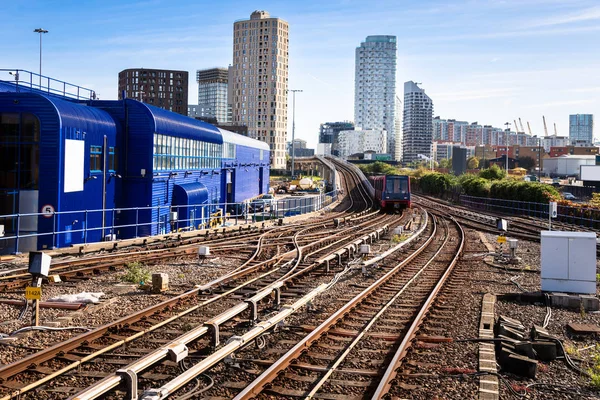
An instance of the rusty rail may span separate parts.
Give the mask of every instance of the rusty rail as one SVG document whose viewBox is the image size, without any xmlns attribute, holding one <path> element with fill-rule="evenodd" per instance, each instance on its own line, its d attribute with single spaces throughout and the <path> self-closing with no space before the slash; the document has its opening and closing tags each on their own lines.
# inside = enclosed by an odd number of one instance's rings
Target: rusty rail
<svg viewBox="0 0 600 400">
<path fill-rule="evenodd" d="M 396 376 L 396 371 L 400 365 L 402 359 L 406 356 L 407 352 L 413 341 L 419 328 L 423 322 L 429 310 L 441 289 L 452 272 L 459 259 L 464 247 L 465 237 L 464 231 L 460 224 L 452 217 L 451 218 L 456 225 L 461 233 L 461 241 L 459 249 L 453 258 L 449 266 L 432 291 L 424 305 L 411 325 L 382 378 L 372 398 L 373 399 L 382 399 L 385 394 L 389 391 L 393 380 Z"/>
<path fill-rule="evenodd" d="M 275 379 L 280 372 L 286 368 L 308 347 L 317 340 L 346 315 L 352 311 L 356 306 L 378 288 L 386 282 L 402 268 L 423 252 L 428 245 L 432 242 L 435 236 L 437 229 L 435 221 L 432 221 L 433 225 L 432 233 L 425 242 L 418 249 L 359 294 L 332 315 L 273 364 L 256 379 L 234 398 L 234 400 L 250 399 L 262 391 L 264 387 Z"/>
</svg>

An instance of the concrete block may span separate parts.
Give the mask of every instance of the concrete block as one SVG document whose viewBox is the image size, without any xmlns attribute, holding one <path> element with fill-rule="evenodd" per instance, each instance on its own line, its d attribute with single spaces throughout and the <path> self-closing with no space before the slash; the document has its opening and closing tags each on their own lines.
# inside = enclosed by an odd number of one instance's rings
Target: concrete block
<svg viewBox="0 0 600 400">
<path fill-rule="evenodd" d="M 499 324 L 504 326 L 508 326 L 512 328 L 516 329 L 522 332 L 525 332 L 525 328 L 523 324 L 519 321 L 515 319 L 501 315 L 500 314 L 498 321 Z"/>
<path fill-rule="evenodd" d="M 533 359 L 536 359 L 534 349 L 531 342 L 527 341 L 523 341 L 525 342 L 520 342 L 514 345 L 515 349 L 517 353 Z"/>
<path fill-rule="evenodd" d="M 556 343 L 552 342 L 544 341 L 536 341 L 532 342 L 532 346 L 535 351 L 537 355 L 538 360 L 547 362 L 555 360 L 557 356 L 557 347 Z"/>
<path fill-rule="evenodd" d="M 597 296 L 589 295 L 581 295 L 580 297 L 583 307 L 586 311 L 599 311 L 600 309 L 600 301 Z"/>
<path fill-rule="evenodd" d="M 596 296 L 592 295 L 580 295 L 576 294 L 556 293 L 551 293 L 549 296 L 553 307 L 567 308 L 568 309 L 579 310 L 583 307 L 587 311 L 596 311 L 600 310 L 600 301 Z"/>
<path fill-rule="evenodd" d="M 502 366 L 504 370 L 527 378 L 535 379 L 536 374 L 537 370 L 537 361 L 524 356 L 514 354 L 510 354 L 505 362 Z"/>
<path fill-rule="evenodd" d="M 164 273 L 154 273 L 156 274 L 152 274 L 152 288 L 155 293 L 158 293 L 163 292 L 168 290 L 169 281 L 168 274 Z"/>
<path fill-rule="evenodd" d="M 497 333 L 498 337 L 500 335 L 517 340 L 518 341 L 523 341 L 525 338 L 525 334 L 518 330 L 510 327 L 509 326 L 499 325 L 498 328 Z"/>
</svg>

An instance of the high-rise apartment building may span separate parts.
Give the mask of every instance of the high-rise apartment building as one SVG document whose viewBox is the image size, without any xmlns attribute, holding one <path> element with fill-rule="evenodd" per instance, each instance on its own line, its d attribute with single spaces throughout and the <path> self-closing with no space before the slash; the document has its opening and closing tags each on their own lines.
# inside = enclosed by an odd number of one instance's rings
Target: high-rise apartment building
<svg viewBox="0 0 600 400">
<path fill-rule="evenodd" d="M 374 152 L 377 154 L 385 154 L 387 151 L 387 133 L 384 129 L 370 130 L 357 130 L 341 131 L 339 134 L 339 157 L 346 159 L 350 156 L 357 153 L 364 153 L 370 151 Z"/>
<path fill-rule="evenodd" d="M 329 154 L 339 156 L 339 132 L 343 131 L 354 130 L 354 123 L 347 121 L 340 122 L 328 122 L 320 124 L 319 137 L 319 144 L 330 144 L 329 149 Z"/>
<path fill-rule="evenodd" d="M 355 125 L 364 129 L 383 129 L 387 131 L 387 148 L 394 160 L 399 160 L 399 155 L 396 151 L 396 142 L 400 140 L 399 136 L 400 132 L 395 123 L 396 101 L 396 71 L 397 45 L 395 36 L 383 35 L 367 37 L 356 50 L 355 75 Z"/>
<path fill-rule="evenodd" d="M 196 80 L 198 84 L 198 97 L 197 116 L 201 118 L 216 118 L 219 124 L 229 123 L 228 112 L 228 68 L 210 68 L 212 69 L 197 70 L 196 75 Z"/>
<path fill-rule="evenodd" d="M 393 150 L 389 149 L 387 150 L 396 158 L 392 158 L 396 161 L 401 161 L 403 152 L 402 143 L 402 103 L 398 95 L 396 95 L 395 107 L 394 124 L 395 144 L 394 142 L 395 147 Z"/>
<path fill-rule="evenodd" d="M 248 136 L 268 143 L 271 149 L 271 166 L 275 169 L 284 169 L 286 165 L 287 103 L 288 77 L 289 24 L 280 18 L 271 18 L 267 11 L 254 11 L 248 20 L 241 20 L 234 23 L 233 42 L 233 61 L 230 80 L 232 99 L 232 123 L 238 125 L 248 125 Z"/>
<path fill-rule="evenodd" d="M 429 159 L 432 155 L 433 123 L 432 125 L 433 111 L 433 104 L 431 99 L 426 95 L 424 90 L 418 87 L 414 81 L 409 81 L 404 84 L 403 140 L 403 162 L 408 163 L 424 159 Z"/>
<path fill-rule="evenodd" d="M 572 143 L 576 143 L 580 144 L 583 143 L 592 145 L 593 141 L 593 114 L 576 114 L 569 116 L 569 138 Z"/>
<path fill-rule="evenodd" d="M 142 69 L 128 69 L 124 70 L 119 73 L 118 89 L 118 98 L 123 100 L 123 91 L 127 98 L 132 98 L 154 106 L 158 107 L 184 115 L 188 115 L 188 71 L 149 69 L 140 68 Z"/>
</svg>

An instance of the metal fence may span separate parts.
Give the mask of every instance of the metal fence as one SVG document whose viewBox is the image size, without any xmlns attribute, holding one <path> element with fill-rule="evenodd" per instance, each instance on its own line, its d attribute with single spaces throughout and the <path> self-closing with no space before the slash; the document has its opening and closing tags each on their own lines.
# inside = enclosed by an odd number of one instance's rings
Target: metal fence
<svg viewBox="0 0 600 400">
<path fill-rule="evenodd" d="M 110 241 L 177 232 L 183 232 L 244 224 L 299 215 L 316 211 L 328 206 L 337 200 L 337 190 L 326 193 L 308 194 L 304 196 L 291 196 L 281 199 L 257 199 L 240 203 L 211 203 L 182 206 L 165 206 L 66 211 L 47 213 L 36 213 L 0 215 L 0 254 L 18 253 L 43 248 L 55 248 L 94 242 L 101 239 Z M 53 227 L 43 232 L 26 230 L 38 225 L 38 221 L 44 221 L 45 225 Z M 126 224 L 118 221 L 132 221 Z M 42 246 L 38 243 L 43 242 L 48 244 Z M 66 225 L 64 221 L 72 221 Z"/>
<path fill-rule="evenodd" d="M 549 203 L 544 203 L 517 201 L 511 200 L 460 195 L 459 200 L 460 204 L 473 210 L 477 210 L 500 213 L 509 215 L 528 216 L 548 220 L 549 216 Z M 581 206 L 569 206 L 558 204 L 557 217 L 552 220 L 577 225 L 593 229 L 600 229 L 600 210 Z"/>
</svg>

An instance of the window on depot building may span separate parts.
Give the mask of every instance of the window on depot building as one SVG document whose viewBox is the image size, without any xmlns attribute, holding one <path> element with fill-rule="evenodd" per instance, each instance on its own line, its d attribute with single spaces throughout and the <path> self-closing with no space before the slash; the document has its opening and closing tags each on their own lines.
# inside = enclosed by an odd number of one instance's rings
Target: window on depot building
<svg viewBox="0 0 600 400">
<path fill-rule="evenodd" d="M 114 173 L 117 169 L 117 164 L 116 151 L 115 147 L 109 147 L 108 156 L 108 170 Z"/>
<path fill-rule="evenodd" d="M 93 172 L 98 172 L 102 171 L 102 146 L 96 146 L 92 145 L 91 147 L 90 145 L 90 171 Z"/>
</svg>

